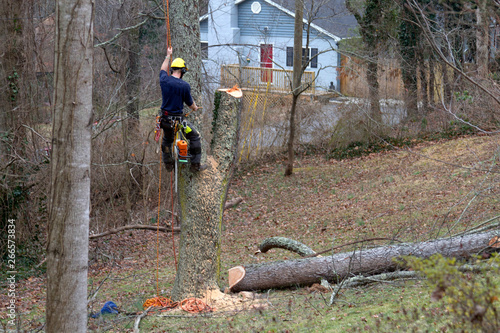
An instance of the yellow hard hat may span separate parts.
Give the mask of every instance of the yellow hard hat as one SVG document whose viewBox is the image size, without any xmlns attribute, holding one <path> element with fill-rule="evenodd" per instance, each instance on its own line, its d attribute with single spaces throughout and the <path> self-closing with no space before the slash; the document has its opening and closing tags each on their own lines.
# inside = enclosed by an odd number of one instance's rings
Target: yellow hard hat
<svg viewBox="0 0 500 333">
<path fill-rule="evenodd" d="M 181 58 L 176 58 L 172 61 L 171 68 L 185 68 L 187 71 L 188 69 L 185 64 L 185 61 Z"/>
</svg>

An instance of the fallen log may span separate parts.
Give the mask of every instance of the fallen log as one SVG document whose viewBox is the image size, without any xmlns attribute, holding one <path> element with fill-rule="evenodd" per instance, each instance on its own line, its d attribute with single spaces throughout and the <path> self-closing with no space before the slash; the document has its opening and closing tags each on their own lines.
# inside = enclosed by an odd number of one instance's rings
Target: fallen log
<svg viewBox="0 0 500 333">
<path fill-rule="evenodd" d="M 158 230 L 162 232 L 172 232 L 172 228 L 170 227 L 166 227 L 160 226 L 160 227 L 153 225 L 127 225 L 120 227 L 111 229 L 107 231 L 98 234 L 90 235 L 89 238 L 90 240 L 100 238 L 108 235 L 117 233 L 121 231 L 136 229 L 143 229 L 156 231 Z M 174 233 L 176 233 L 180 232 L 180 228 L 178 227 L 174 227 L 173 229 Z"/>
<path fill-rule="evenodd" d="M 416 243 L 406 243 L 336 254 L 325 257 L 315 257 L 233 267 L 229 271 L 229 289 L 233 292 L 258 290 L 294 286 L 304 286 L 319 283 L 322 278 L 331 283 L 336 283 L 348 277 L 359 275 L 367 276 L 386 272 L 390 272 L 402 267 L 394 260 L 401 257 L 410 255 L 423 258 L 427 258 L 434 254 L 439 253 L 445 257 L 468 258 L 472 255 L 496 251 L 495 244 L 489 244 L 492 240 L 496 240 L 500 232 L 497 230 L 478 234 L 469 234 L 451 238 L 446 238 Z"/>
</svg>

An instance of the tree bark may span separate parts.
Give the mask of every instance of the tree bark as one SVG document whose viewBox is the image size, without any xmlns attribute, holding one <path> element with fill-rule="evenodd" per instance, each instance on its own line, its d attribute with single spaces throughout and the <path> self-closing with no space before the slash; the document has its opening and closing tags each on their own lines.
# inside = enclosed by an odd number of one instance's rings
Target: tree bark
<svg viewBox="0 0 500 333">
<path fill-rule="evenodd" d="M 407 65 L 403 72 L 403 81 L 405 89 L 405 102 L 407 113 L 407 117 L 411 120 L 416 120 L 419 116 L 418 108 L 417 83 L 417 66 L 413 63 Z"/>
<path fill-rule="evenodd" d="M 299 285 L 311 285 L 325 279 L 330 282 L 336 283 L 348 277 L 355 275 L 367 276 L 395 270 L 402 267 L 393 259 L 400 259 L 404 256 L 412 255 L 423 258 L 427 258 L 434 254 L 439 253 L 446 257 L 467 258 L 475 254 L 494 250 L 488 243 L 499 234 L 498 230 L 477 234 L 469 234 L 458 237 L 440 239 L 418 243 L 391 245 L 365 250 L 359 250 L 331 255 L 332 256 L 281 261 L 257 265 L 234 266 L 230 271 L 240 273 L 239 278 L 228 278 L 234 283 L 229 286 L 231 291 L 236 292 L 248 290 L 257 290 L 287 287 Z"/>
<path fill-rule="evenodd" d="M 0 7 L 0 33 L 1 37 L 0 43 L 0 165 L 3 175 L 0 181 L 0 228 L 6 231 L 8 219 L 19 219 L 23 221 L 21 204 L 23 200 L 29 201 L 27 191 L 24 192 L 27 179 L 27 174 L 24 151 L 26 146 L 25 141 L 25 129 L 20 125 L 25 124 L 26 115 L 30 113 L 29 102 L 23 104 L 23 96 L 30 95 L 24 89 L 29 81 L 26 77 L 31 74 L 24 71 L 26 64 L 26 41 L 23 37 L 30 13 L 27 9 L 28 5 L 26 1 L 16 0 L 5 0 Z M 13 195 L 14 189 L 23 191 L 23 199 L 17 201 Z M 7 233 L 4 237 L 0 237 L 0 247 L 7 249 Z"/>
<path fill-rule="evenodd" d="M 417 53 L 419 52 L 418 43 L 421 36 L 421 30 L 415 25 L 416 18 L 415 14 L 407 7 L 403 7 L 401 22 L 399 30 L 399 45 L 402 63 L 402 79 L 405 90 L 404 98 L 407 114 L 407 118 L 410 120 L 416 120 L 419 118 L 418 105 L 418 99 L 417 80 L 418 74 L 417 70 L 418 66 L 418 57 Z"/>
<path fill-rule="evenodd" d="M 200 101 L 202 90 L 202 79 L 203 81 L 202 68 L 201 49 L 199 23 L 199 1 L 195 0 L 188 0 L 169 6 L 170 20 L 170 30 L 173 52 L 172 59 L 179 57 L 184 59 L 189 70 L 182 79 L 189 83 L 191 87 L 191 94 L 199 106 L 203 106 Z M 196 129 L 202 132 L 202 123 L 201 110 L 191 114 L 189 119 Z M 203 150 L 205 151 L 208 145 L 202 139 Z"/>
<path fill-rule="evenodd" d="M 489 16 L 487 10 L 488 0 L 477 0 L 476 17 L 477 28 L 476 33 L 476 59 L 478 74 L 483 78 L 488 78 L 489 68 L 488 69 L 489 62 L 488 46 L 489 42 Z"/>
<path fill-rule="evenodd" d="M 87 279 L 90 194 L 90 166 L 91 144 L 92 108 L 93 49 L 93 0 L 58 0 L 56 4 L 56 17 L 54 97 L 54 107 L 52 138 L 51 182 L 47 254 L 47 291 L 46 314 L 46 332 L 87 332 Z"/>
<path fill-rule="evenodd" d="M 423 55 L 424 50 L 422 48 L 421 51 L 417 57 L 419 62 L 418 66 L 418 70 L 420 82 L 420 92 L 422 104 L 422 110 L 421 114 L 424 115 L 428 114 L 429 109 L 428 92 L 427 69 L 427 63 Z"/>
<path fill-rule="evenodd" d="M 284 175 L 289 176 L 293 174 L 294 156 L 295 127 L 295 121 L 298 99 L 301 92 L 301 79 L 304 68 L 303 65 L 302 44 L 303 34 L 303 15 L 304 7 L 303 0 L 295 0 L 295 11 L 294 34 L 294 43 L 293 66 L 292 91 L 292 103 L 289 121 L 289 135 L 287 147 L 288 153 L 288 159 Z"/>
<path fill-rule="evenodd" d="M 0 105 L 1 109 L 0 114 L 0 133 L 3 136 L 11 136 L 11 132 L 17 127 L 16 114 L 15 109 L 18 97 L 17 94 L 19 82 L 19 76 L 24 62 L 22 48 L 23 44 L 22 39 L 23 24 L 21 19 L 23 16 L 23 1 L 17 0 L 4 1 L 0 9 L 0 14 L 3 18 L 0 23 L 0 32 L 3 37 L 0 42 L 2 51 L 0 58 Z M 4 156 L 10 149 L 4 142 L 0 146 L 0 156 L 2 156 L 2 164 L 8 162 L 8 157 Z"/>
<path fill-rule="evenodd" d="M 370 123 L 372 123 L 374 128 L 372 129 L 377 133 L 379 133 L 378 128 L 382 127 L 382 115 L 380 105 L 379 89 L 378 74 L 378 60 L 379 56 L 377 50 L 373 50 L 375 58 L 368 62 L 367 69 L 367 80 L 369 88 L 370 104 L 370 115 L 371 119 Z"/>
<path fill-rule="evenodd" d="M 370 124 L 369 129 L 378 135 L 382 135 L 382 114 L 380 106 L 380 97 L 378 77 L 378 67 L 381 50 L 385 47 L 386 41 L 389 35 L 387 28 L 389 24 L 388 17 L 384 15 L 384 10 L 387 10 L 390 5 L 388 2 L 377 0 L 366 1 L 365 5 L 361 8 L 351 0 L 347 0 L 346 5 L 347 9 L 354 15 L 360 27 L 360 32 L 368 58 L 367 64 L 366 79 L 368 84 L 370 105 L 370 116 L 367 122 Z"/>
<path fill-rule="evenodd" d="M 186 168 L 182 168 L 179 174 L 179 191 L 178 195 L 181 220 L 181 235 L 179 251 L 179 258 L 177 274 L 171 296 L 173 300 L 180 300 L 192 296 L 199 297 L 203 295 L 207 289 L 217 289 L 220 272 L 220 253 L 223 210 L 236 152 L 238 130 L 241 104 L 239 100 L 225 93 L 218 92 L 220 99 L 215 98 L 221 102 L 214 107 L 214 115 L 215 125 L 213 129 L 213 138 L 211 146 L 212 155 L 207 158 L 208 170 L 194 174 Z"/>
<path fill-rule="evenodd" d="M 435 80 L 436 76 L 435 75 L 435 71 L 436 69 L 434 56 L 430 55 L 432 56 L 429 59 L 429 67 L 428 65 L 429 71 L 429 83 L 428 87 L 429 93 L 429 105 L 433 107 L 435 103 L 435 94 L 436 96 L 435 88 L 436 90 Z"/>
<path fill-rule="evenodd" d="M 140 73 L 140 54 L 141 50 L 140 41 L 140 31 L 143 26 L 137 24 L 143 19 L 139 14 L 141 10 L 141 3 L 137 0 L 130 0 L 122 3 L 118 13 L 121 29 L 126 29 L 132 26 L 138 27 L 127 30 L 123 37 L 123 47 L 126 51 L 122 56 L 127 60 L 121 62 L 123 66 L 121 70 L 123 82 L 123 95 L 126 96 L 125 105 L 121 115 L 124 121 L 122 125 L 123 147 L 123 155 L 124 161 L 128 161 L 132 159 L 132 154 L 139 153 L 133 149 L 134 143 L 140 140 L 139 135 L 139 107 L 141 76 Z M 127 213 L 126 219 L 127 223 L 131 220 L 133 204 L 139 200 L 143 179 L 140 168 L 136 168 L 130 163 L 124 163 L 123 168 L 124 177 L 123 180 L 123 191 L 125 199 L 125 205 Z"/>
</svg>

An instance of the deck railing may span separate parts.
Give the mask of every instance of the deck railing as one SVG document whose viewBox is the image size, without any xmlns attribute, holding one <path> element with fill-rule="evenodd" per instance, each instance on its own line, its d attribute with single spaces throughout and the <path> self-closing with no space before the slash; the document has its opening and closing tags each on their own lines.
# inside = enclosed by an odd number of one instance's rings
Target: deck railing
<svg viewBox="0 0 500 333">
<path fill-rule="evenodd" d="M 221 67 L 221 86 L 226 88 L 231 87 L 237 84 L 242 88 L 251 89 L 265 89 L 269 86 L 269 91 L 287 93 L 291 91 L 290 83 L 293 76 L 293 71 L 287 70 L 269 68 L 251 67 L 242 67 L 238 65 L 226 65 Z M 315 72 L 309 71 L 305 71 L 302 76 L 302 83 L 310 86 L 303 93 L 315 94 Z"/>
</svg>

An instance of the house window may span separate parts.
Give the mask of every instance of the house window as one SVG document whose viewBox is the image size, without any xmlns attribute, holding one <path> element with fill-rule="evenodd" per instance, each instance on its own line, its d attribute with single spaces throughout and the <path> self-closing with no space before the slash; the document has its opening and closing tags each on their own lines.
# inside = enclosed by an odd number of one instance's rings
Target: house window
<svg viewBox="0 0 500 333">
<path fill-rule="evenodd" d="M 318 66 L 318 49 L 316 48 L 310 48 L 310 52 L 311 60 L 310 67 L 313 68 L 317 68 Z"/>
<path fill-rule="evenodd" d="M 293 47 L 287 47 L 286 53 L 287 51 L 286 62 L 286 66 L 292 67 L 293 65 Z"/>
<path fill-rule="evenodd" d="M 208 60 L 208 42 L 201 42 L 201 52 L 202 60 Z"/>
<path fill-rule="evenodd" d="M 317 68 L 318 66 L 318 49 L 316 48 L 304 48 L 303 47 L 302 52 L 303 61 L 309 61 L 310 58 L 312 60 L 311 61 L 308 65 L 308 67 L 313 68 Z M 286 64 L 286 66 L 292 67 L 293 65 L 293 47 L 287 47 Z"/>
</svg>

